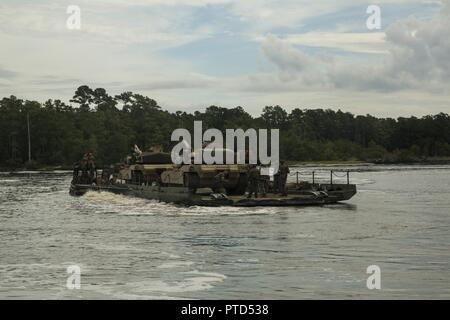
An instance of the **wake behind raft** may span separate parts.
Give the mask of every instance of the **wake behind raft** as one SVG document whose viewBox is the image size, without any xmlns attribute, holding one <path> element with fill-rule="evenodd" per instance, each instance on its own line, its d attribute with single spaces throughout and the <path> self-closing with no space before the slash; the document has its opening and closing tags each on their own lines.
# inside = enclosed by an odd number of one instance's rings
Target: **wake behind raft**
<svg viewBox="0 0 450 320">
<path fill-rule="evenodd" d="M 70 195 L 80 196 L 89 191 L 103 191 L 188 206 L 229 206 L 246 207 L 269 206 L 302 206 L 332 204 L 348 200 L 356 194 L 356 185 L 350 184 L 348 171 L 343 173 L 347 180 L 347 184 L 339 184 L 333 183 L 333 176 L 337 175 L 336 171 L 330 171 L 330 181 L 326 183 L 319 183 L 315 181 L 315 172 L 312 173 L 312 182 L 299 180 L 300 171 L 289 174 L 296 176 L 296 182 L 286 183 L 289 170 L 283 163 L 280 168 L 279 173 L 271 180 L 269 176 L 261 175 L 260 167 L 253 165 L 230 164 L 216 165 L 201 164 L 197 165 L 176 165 L 172 163 L 170 154 L 162 152 L 159 148 L 153 148 L 146 152 L 137 152 L 127 157 L 124 161 L 100 170 L 95 165 L 92 153 L 87 153 L 80 162 L 75 164 L 70 189 Z"/>
</svg>

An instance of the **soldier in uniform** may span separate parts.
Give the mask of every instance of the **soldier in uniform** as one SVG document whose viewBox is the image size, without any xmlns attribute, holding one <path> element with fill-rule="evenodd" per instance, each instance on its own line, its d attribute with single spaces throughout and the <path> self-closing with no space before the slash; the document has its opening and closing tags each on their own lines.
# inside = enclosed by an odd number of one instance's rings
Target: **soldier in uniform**
<svg viewBox="0 0 450 320">
<path fill-rule="evenodd" d="M 86 161 L 87 161 L 86 166 L 88 173 L 90 182 L 89 180 L 89 184 L 90 183 L 94 182 L 96 178 L 96 169 L 94 161 L 95 159 L 92 152 L 89 151 L 85 156 L 86 156 Z"/>
<path fill-rule="evenodd" d="M 286 165 L 284 161 L 281 161 L 279 170 L 277 174 L 278 176 L 277 182 L 278 184 L 277 190 L 282 196 L 286 196 L 287 195 L 286 188 L 287 177 L 290 171 L 288 166 Z"/>
<path fill-rule="evenodd" d="M 75 162 L 73 166 L 73 177 L 72 182 L 75 183 L 79 183 L 79 176 L 80 166 L 80 162 Z"/>
<path fill-rule="evenodd" d="M 81 171 L 80 183 L 85 184 L 90 184 L 88 174 L 88 156 L 86 152 L 83 156 L 82 160 L 80 161 L 79 168 Z"/>
<path fill-rule="evenodd" d="M 254 192 L 255 198 L 258 198 L 258 191 L 260 175 L 259 171 L 256 166 L 257 165 L 251 165 L 248 175 L 248 184 L 249 192 L 247 198 L 251 198 L 251 197 Z"/>
<path fill-rule="evenodd" d="M 269 176 L 260 175 L 259 184 L 259 189 L 261 193 L 263 198 L 265 198 L 267 193 L 269 190 Z"/>
<path fill-rule="evenodd" d="M 273 185 L 273 193 L 276 194 L 280 192 L 279 189 L 280 172 L 280 170 L 278 170 L 278 172 L 272 177 L 274 178 Z"/>
<path fill-rule="evenodd" d="M 214 176 L 215 180 L 212 190 L 217 193 L 221 193 L 225 194 L 226 192 L 225 187 L 224 187 L 227 181 L 227 175 L 225 171 L 223 172 L 221 172 Z"/>
</svg>

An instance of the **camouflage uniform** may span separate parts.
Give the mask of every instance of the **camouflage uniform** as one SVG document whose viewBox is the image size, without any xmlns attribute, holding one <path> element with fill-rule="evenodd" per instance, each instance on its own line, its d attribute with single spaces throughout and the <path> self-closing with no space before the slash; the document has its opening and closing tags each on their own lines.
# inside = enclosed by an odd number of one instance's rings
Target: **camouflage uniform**
<svg viewBox="0 0 450 320">
<path fill-rule="evenodd" d="M 262 176 L 261 174 L 259 181 L 259 191 L 261 192 L 262 196 L 262 197 L 266 197 L 266 194 L 269 190 L 269 177 L 267 176 Z"/>
<path fill-rule="evenodd" d="M 224 185 L 226 181 L 226 173 L 224 172 L 219 172 L 215 177 L 215 182 L 213 186 L 213 191 L 217 193 L 221 193 L 225 194 L 226 192 Z"/>
<path fill-rule="evenodd" d="M 287 194 L 286 187 L 287 177 L 290 171 L 288 166 L 283 163 L 285 162 L 282 162 L 280 166 L 279 171 L 277 174 L 278 176 L 277 183 L 278 187 L 277 188 L 278 193 L 282 194 L 284 196 L 288 195 Z"/>
<path fill-rule="evenodd" d="M 259 171 L 256 167 L 257 166 L 253 166 L 249 171 L 248 178 L 248 182 L 249 192 L 247 198 L 251 198 L 252 194 L 254 193 L 256 199 L 258 196 L 258 189 L 260 176 Z"/>
</svg>

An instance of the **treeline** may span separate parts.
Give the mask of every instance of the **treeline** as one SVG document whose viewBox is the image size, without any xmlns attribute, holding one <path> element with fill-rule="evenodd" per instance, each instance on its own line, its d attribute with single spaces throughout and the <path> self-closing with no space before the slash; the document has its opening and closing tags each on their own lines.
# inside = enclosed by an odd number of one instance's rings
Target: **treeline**
<svg viewBox="0 0 450 320">
<path fill-rule="evenodd" d="M 132 146 L 136 144 L 144 150 L 155 144 L 161 144 L 168 150 L 171 146 L 170 138 L 173 130 L 177 128 L 192 129 L 194 120 L 203 120 L 203 129 L 214 128 L 224 130 L 228 128 L 280 128 L 280 158 L 296 161 L 314 161 L 325 160 L 334 161 L 354 160 L 388 162 L 401 162 L 420 161 L 437 157 L 450 157 L 450 116 L 443 113 L 418 118 L 414 117 L 393 119 L 389 118 L 376 118 L 370 115 L 356 116 L 347 112 L 318 109 L 294 109 L 289 113 L 280 106 L 266 106 L 259 117 L 253 117 L 241 107 L 229 108 L 210 106 L 203 112 L 188 113 L 179 111 L 172 113 L 164 110 L 151 98 L 130 92 L 111 97 L 103 88 L 93 89 L 82 85 L 76 91 L 70 105 L 58 100 L 49 100 L 42 104 L 35 101 L 24 101 L 13 96 L 0 100 L 0 167 L 24 167 L 28 160 L 27 114 L 30 120 L 32 162 L 27 166 L 60 165 L 69 166 L 88 150 L 94 152 L 98 164 L 108 164 L 116 162 L 130 152 Z"/>
</svg>

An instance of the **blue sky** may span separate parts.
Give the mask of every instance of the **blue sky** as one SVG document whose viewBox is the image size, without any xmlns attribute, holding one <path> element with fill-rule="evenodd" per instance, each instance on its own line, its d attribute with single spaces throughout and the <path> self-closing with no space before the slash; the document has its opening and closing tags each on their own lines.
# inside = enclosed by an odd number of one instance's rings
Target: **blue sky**
<svg viewBox="0 0 450 320">
<path fill-rule="evenodd" d="M 440 112 L 450 112 L 449 93 L 450 65 L 446 62 L 450 57 L 448 1 L 381 0 L 376 3 L 357 0 L 350 1 L 256 0 L 237 1 L 233 0 L 75 0 L 71 1 L 3 0 L 0 5 L 0 96 L 16 95 L 21 98 L 43 100 L 48 98 L 69 100 L 78 86 L 84 84 L 94 87 L 103 87 L 113 94 L 130 90 L 153 97 L 165 109 L 191 111 L 203 109 L 212 104 L 228 107 L 242 105 L 253 114 L 258 114 L 264 106 L 279 104 L 289 109 L 315 107 L 338 108 L 358 114 L 372 114 L 380 116 L 421 115 Z M 366 8 L 372 4 L 380 5 L 381 13 L 381 30 L 368 30 Z M 81 30 L 67 30 L 67 5 L 78 5 L 81 11 Z"/>
</svg>

